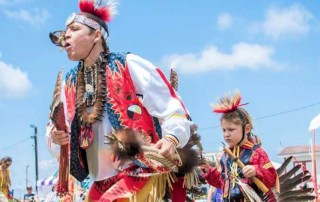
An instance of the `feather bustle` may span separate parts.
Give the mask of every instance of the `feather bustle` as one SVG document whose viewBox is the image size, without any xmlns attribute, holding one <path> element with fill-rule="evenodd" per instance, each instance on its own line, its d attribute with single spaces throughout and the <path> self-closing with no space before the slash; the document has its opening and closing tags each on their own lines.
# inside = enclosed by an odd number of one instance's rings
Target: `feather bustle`
<svg viewBox="0 0 320 202">
<path fill-rule="evenodd" d="M 298 174 L 296 173 L 301 169 L 301 165 L 299 164 L 290 169 L 287 173 L 284 173 L 285 170 L 287 170 L 287 167 L 294 157 L 290 156 L 284 162 L 277 170 L 280 182 L 280 190 L 281 192 L 276 194 L 277 199 L 279 202 L 304 201 L 311 200 L 315 199 L 314 192 L 313 193 L 314 188 L 300 188 L 312 177 L 309 172 L 310 171 L 303 171 Z"/>
<path fill-rule="evenodd" d="M 282 201 L 282 200 L 286 200 L 287 198 L 296 197 L 303 196 L 307 194 L 310 194 L 313 190 L 313 188 L 306 188 L 308 189 L 300 190 L 294 190 L 289 192 L 281 193 L 278 198 L 278 199 Z"/>
<path fill-rule="evenodd" d="M 287 158 L 286 159 L 277 170 L 277 172 L 278 176 L 282 175 L 283 171 L 284 172 L 291 161 L 293 157 L 291 156 Z"/>
<path fill-rule="evenodd" d="M 280 183 L 284 182 L 288 179 L 294 174 L 301 168 L 301 165 L 299 164 L 297 165 L 288 172 L 284 174 L 279 177 Z"/>
</svg>

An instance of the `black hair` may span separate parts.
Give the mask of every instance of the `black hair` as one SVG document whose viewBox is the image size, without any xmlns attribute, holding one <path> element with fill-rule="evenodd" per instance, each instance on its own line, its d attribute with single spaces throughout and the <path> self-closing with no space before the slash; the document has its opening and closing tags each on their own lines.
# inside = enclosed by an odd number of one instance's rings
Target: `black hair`
<svg viewBox="0 0 320 202">
<path fill-rule="evenodd" d="M 2 163 L 11 162 L 12 162 L 12 158 L 8 156 L 6 156 L 2 158 L 0 162 L 0 166 Z"/>
</svg>

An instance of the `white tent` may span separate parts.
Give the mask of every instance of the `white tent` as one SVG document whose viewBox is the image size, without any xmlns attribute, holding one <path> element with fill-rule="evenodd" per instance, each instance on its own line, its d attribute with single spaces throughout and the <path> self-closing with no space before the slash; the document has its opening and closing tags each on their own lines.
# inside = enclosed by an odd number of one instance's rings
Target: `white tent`
<svg viewBox="0 0 320 202">
<path fill-rule="evenodd" d="M 37 181 L 37 187 L 46 186 L 51 186 L 57 184 L 58 178 L 57 176 L 49 176 L 48 178 L 42 179 Z"/>
<path fill-rule="evenodd" d="M 311 120 L 309 127 L 309 131 L 312 132 L 314 130 L 318 129 L 320 126 L 320 114 L 318 115 L 314 118 Z"/>
<path fill-rule="evenodd" d="M 52 193 L 52 187 L 57 184 L 58 178 L 58 176 L 50 176 L 47 178 L 45 178 L 37 181 L 38 192 L 38 196 L 40 201 L 46 199 L 46 197 L 51 191 Z"/>
</svg>

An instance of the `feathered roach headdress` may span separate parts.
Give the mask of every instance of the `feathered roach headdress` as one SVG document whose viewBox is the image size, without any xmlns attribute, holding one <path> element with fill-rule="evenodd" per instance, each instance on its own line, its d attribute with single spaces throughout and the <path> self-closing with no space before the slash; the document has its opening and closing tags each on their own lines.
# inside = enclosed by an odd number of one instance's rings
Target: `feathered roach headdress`
<svg viewBox="0 0 320 202">
<path fill-rule="evenodd" d="M 82 12 L 85 12 L 90 13 L 95 15 L 101 19 L 106 22 L 110 22 L 113 16 L 117 13 L 116 8 L 117 4 L 116 0 L 80 0 L 79 3 L 79 7 Z"/>
<path fill-rule="evenodd" d="M 247 104 L 249 103 L 240 104 L 241 100 L 241 96 L 239 91 L 235 91 L 234 95 L 232 96 L 228 95 L 220 98 L 220 102 L 218 104 L 214 104 L 213 107 L 213 112 L 220 113 L 226 113 L 235 111 L 239 106 L 242 106 Z"/>
<path fill-rule="evenodd" d="M 116 8 L 117 4 L 117 0 L 79 0 L 79 7 L 81 12 L 85 13 L 89 13 L 96 16 L 107 23 L 111 21 L 113 16 L 117 13 Z M 106 42 L 109 35 L 108 30 L 107 30 L 94 20 L 86 17 L 87 16 L 76 14 L 77 13 L 72 13 L 67 19 L 65 24 L 67 26 L 74 22 L 77 22 L 88 26 L 92 28 L 97 30 L 101 30 L 103 36 Z M 63 47 L 64 45 L 64 36 L 65 32 L 63 31 L 57 31 L 50 33 L 50 38 L 51 40 L 55 45 Z"/>
</svg>

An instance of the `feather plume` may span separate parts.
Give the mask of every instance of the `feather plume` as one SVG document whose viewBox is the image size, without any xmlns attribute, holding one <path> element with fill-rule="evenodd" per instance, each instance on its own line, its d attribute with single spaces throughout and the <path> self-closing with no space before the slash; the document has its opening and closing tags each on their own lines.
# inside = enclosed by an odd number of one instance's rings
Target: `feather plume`
<svg viewBox="0 0 320 202">
<path fill-rule="evenodd" d="M 198 154 L 196 150 L 188 148 L 177 148 L 177 150 L 182 162 L 182 165 L 178 167 L 178 173 L 181 174 L 185 174 L 191 172 L 197 165 L 198 167 L 199 159 Z"/>
<path fill-rule="evenodd" d="M 190 190 L 188 191 L 194 195 L 201 196 L 205 196 L 206 194 L 202 189 L 201 191 L 200 187 L 193 186 L 193 187 L 189 189 Z"/>
<path fill-rule="evenodd" d="M 302 172 L 297 175 L 296 175 L 293 177 L 285 181 L 285 183 L 286 185 L 291 184 L 300 184 L 303 178 L 308 177 L 306 176 L 310 176 L 310 175 L 309 171 L 306 171 Z"/>
<path fill-rule="evenodd" d="M 290 199 L 292 197 L 301 197 L 306 195 L 311 196 L 309 195 L 313 190 L 313 188 L 309 188 L 301 190 L 296 190 L 289 192 L 283 193 L 285 194 L 280 194 L 278 198 L 280 201 L 284 201 Z"/>
<path fill-rule="evenodd" d="M 300 178 L 295 178 L 292 182 L 288 183 L 286 183 L 282 186 L 281 187 L 281 193 L 285 193 L 285 192 L 293 190 L 295 188 L 302 183 L 303 183 L 307 181 L 311 178 L 311 175 L 307 175 L 305 176 L 304 176 Z"/>
<path fill-rule="evenodd" d="M 210 161 L 204 157 L 201 157 L 199 160 L 199 166 L 209 164 L 209 165 L 213 165 L 213 163 L 214 162 Z M 213 167 L 215 167 L 214 165 Z"/>
<path fill-rule="evenodd" d="M 251 202 L 262 202 L 262 200 L 258 195 L 249 185 L 242 182 L 238 178 L 237 183 L 242 189 L 250 201 Z"/>
<path fill-rule="evenodd" d="M 109 140 L 108 144 L 111 144 L 113 149 L 118 157 L 121 159 L 126 160 L 131 159 L 137 155 L 142 152 L 142 143 L 143 145 L 142 138 L 143 140 L 142 135 L 132 129 L 128 128 L 123 129 L 119 130 L 113 132 L 109 135 L 106 136 Z M 139 140 L 139 135 L 141 138 L 141 140 Z"/>
<path fill-rule="evenodd" d="M 110 22 L 115 14 L 117 14 L 117 9 L 118 2 L 115 0 L 80 0 L 79 3 L 79 7 L 82 12 L 85 12 L 93 14 L 97 16 L 106 22 Z"/>
<path fill-rule="evenodd" d="M 280 183 L 284 183 L 293 175 L 301 168 L 301 165 L 299 164 L 297 165 L 289 171 L 288 172 L 284 174 L 279 177 Z"/>
<path fill-rule="evenodd" d="M 50 107 L 50 118 L 57 129 L 58 130 L 64 130 L 66 129 L 65 124 L 65 120 L 64 107 L 63 103 L 61 99 L 62 85 L 62 76 L 63 72 L 61 69 L 58 74 L 57 78 L 53 95 L 52 103 Z"/>
<path fill-rule="evenodd" d="M 280 202 L 298 202 L 313 201 L 315 198 L 315 196 L 310 195 L 307 195 L 303 196 L 294 196 L 283 199 L 282 198 Z"/>
<path fill-rule="evenodd" d="M 278 177 L 279 176 L 281 176 L 283 172 L 284 172 L 291 161 L 293 157 L 291 156 L 287 158 L 281 165 L 277 170 Z"/>
<path fill-rule="evenodd" d="M 235 91 L 232 97 L 230 94 L 229 94 L 223 97 L 221 97 L 218 104 L 214 104 L 213 107 L 213 111 L 217 113 L 226 113 L 231 112 L 235 110 L 240 106 L 244 105 L 246 104 L 240 104 L 241 100 L 241 96 L 239 91 Z"/>
<path fill-rule="evenodd" d="M 52 110 L 55 106 L 59 105 L 57 104 L 61 101 L 60 97 L 61 99 L 62 82 L 62 70 L 60 70 L 57 77 L 55 87 L 53 94 L 52 105 L 51 103 L 50 110 Z"/>
<path fill-rule="evenodd" d="M 171 69 L 170 74 L 170 82 L 172 87 L 177 91 L 178 89 L 178 75 L 176 71 L 173 70 L 175 69 Z"/>
<path fill-rule="evenodd" d="M 191 133 L 188 143 L 183 147 L 186 148 L 192 148 L 193 146 L 197 146 L 199 150 L 200 149 L 202 152 L 202 144 L 199 149 L 199 145 L 201 144 L 201 136 L 199 134 L 195 133 Z"/>
</svg>

